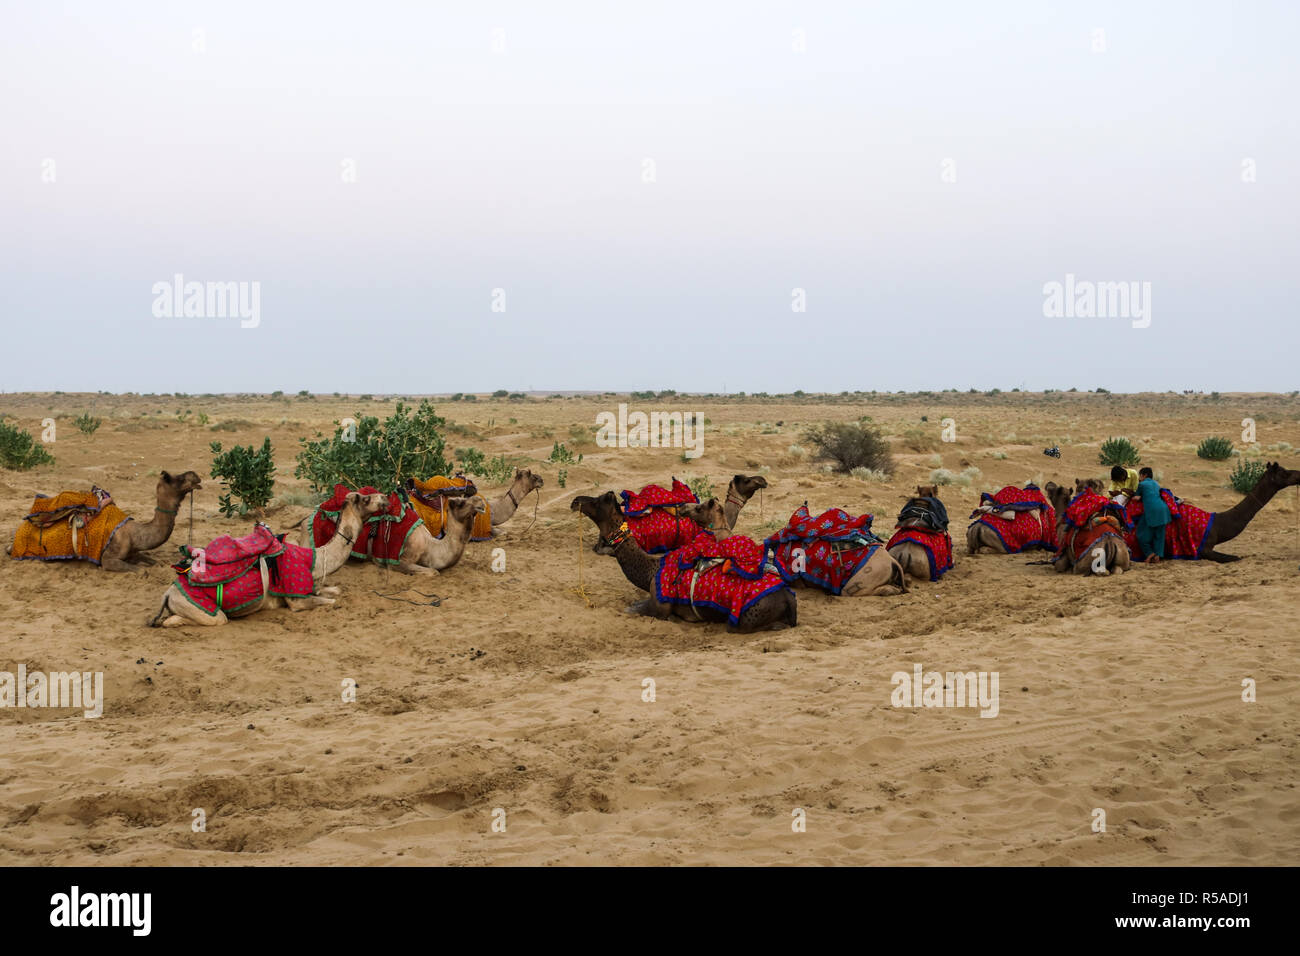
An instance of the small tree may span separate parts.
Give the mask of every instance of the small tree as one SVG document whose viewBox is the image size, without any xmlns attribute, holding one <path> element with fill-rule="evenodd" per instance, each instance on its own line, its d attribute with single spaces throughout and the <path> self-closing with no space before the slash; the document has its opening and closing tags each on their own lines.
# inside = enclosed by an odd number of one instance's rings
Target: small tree
<svg viewBox="0 0 1300 956">
<path fill-rule="evenodd" d="M 1233 450 L 1233 443 L 1229 439 L 1211 436 L 1204 439 L 1197 448 L 1197 454 L 1200 458 L 1213 461 L 1224 461 L 1231 457 Z"/>
<path fill-rule="evenodd" d="M 227 493 L 219 496 L 219 509 L 226 517 L 241 516 L 253 511 L 260 513 L 269 503 L 273 494 L 275 469 L 270 438 L 266 436 L 261 450 L 255 451 L 252 446 L 235 446 L 223 453 L 221 442 L 214 441 L 209 445 L 214 456 L 211 476 L 220 479 Z M 234 504 L 234 499 L 239 499 L 239 504 Z"/>
<path fill-rule="evenodd" d="M 855 468 L 866 468 L 892 475 L 895 466 L 888 441 L 883 438 L 878 428 L 861 422 L 852 423 L 836 422 L 813 427 L 804 435 L 804 440 L 814 447 L 814 459 L 832 461 L 836 471 L 850 472 Z"/>
<path fill-rule="evenodd" d="M 299 439 L 302 448 L 296 459 L 295 477 L 309 479 L 315 492 L 326 492 L 339 482 L 354 488 L 370 486 L 384 492 L 397 490 L 407 478 L 421 478 L 448 473 L 450 466 L 443 456 L 445 443 L 441 432 L 447 422 L 435 414 L 434 405 L 424 399 L 416 410 L 398 401 L 394 414 L 382 422 L 374 416 L 360 416 L 353 427 L 345 428 L 339 423 L 332 437 L 326 439 L 318 431 L 317 440 Z"/>
<path fill-rule="evenodd" d="M 36 466 L 53 463 L 54 457 L 27 432 L 0 420 L 0 466 L 16 470 L 28 470 Z"/>
<path fill-rule="evenodd" d="M 83 435 L 90 436 L 102 425 L 102 419 L 91 416 L 89 412 L 86 412 L 74 419 L 73 423 Z"/>
</svg>

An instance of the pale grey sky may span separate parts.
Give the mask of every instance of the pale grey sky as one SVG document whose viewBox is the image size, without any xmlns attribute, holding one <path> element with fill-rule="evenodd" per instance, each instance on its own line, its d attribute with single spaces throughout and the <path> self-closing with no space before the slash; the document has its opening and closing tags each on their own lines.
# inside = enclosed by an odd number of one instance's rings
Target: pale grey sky
<svg viewBox="0 0 1300 956">
<path fill-rule="evenodd" d="M 1296 122 L 1300 9 L 1289 3 L 383 3 L 5 3 L 0 41 L 0 313 L 11 349 L 39 339 L 67 344 L 56 362 L 7 361 L 0 390 L 424 392 L 535 388 L 769 391 L 970 387 L 1289 390 L 1297 385 L 1300 123 Z M 1044 318 L 1044 286 L 1069 274 L 1088 282 L 1150 282 L 1151 325 L 1136 329 L 1128 318 Z M 243 329 L 236 318 L 156 318 L 152 287 L 180 273 L 191 282 L 260 282 L 259 325 Z M 791 311 L 793 289 L 806 289 L 807 312 Z M 505 312 L 492 312 L 493 289 L 505 289 Z"/>
</svg>

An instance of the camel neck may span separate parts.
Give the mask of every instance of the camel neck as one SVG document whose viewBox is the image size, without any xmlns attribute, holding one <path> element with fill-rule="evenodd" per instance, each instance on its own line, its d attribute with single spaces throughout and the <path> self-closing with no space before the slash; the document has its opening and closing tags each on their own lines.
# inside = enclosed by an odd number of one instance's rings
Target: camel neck
<svg viewBox="0 0 1300 956">
<path fill-rule="evenodd" d="M 1215 537 L 1217 542 L 1224 542 L 1236 537 L 1277 492 L 1278 487 L 1269 482 L 1265 488 L 1265 481 L 1261 480 L 1237 505 L 1215 516 Z"/>
<path fill-rule="evenodd" d="M 615 549 L 614 555 L 628 581 L 639 588 L 654 595 L 654 575 L 659 562 L 643 550 L 633 537 L 630 536 Z"/>
</svg>

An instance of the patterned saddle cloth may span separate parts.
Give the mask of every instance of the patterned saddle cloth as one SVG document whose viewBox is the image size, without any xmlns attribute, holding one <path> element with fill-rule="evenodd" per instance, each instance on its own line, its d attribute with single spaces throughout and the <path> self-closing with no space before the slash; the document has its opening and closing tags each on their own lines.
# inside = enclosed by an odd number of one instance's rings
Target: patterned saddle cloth
<svg viewBox="0 0 1300 956">
<path fill-rule="evenodd" d="M 1065 540 L 1060 542 L 1061 548 L 1071 562 L 1075 562 L 1098 545 L 1104 537 L 1114 537 L 1123 542 L 1124 532 L 1130 528 L 1130 523 L 1123 508 L 1107 497 L 1092 489 L 1087 489 L 1075 496 L 1067 506 L 1065 517 L 1066 527 Z"/>
<path fill-rule="evenodd" d="M 978 519 L 971 524 L 982 524 L 990 528 L 1002 542 L 1008 554 L 1037 548 L 1053 551 L 1057 550 L 1056 517 L 1054 509 L 1038 487 L 1028 483 L 1023 489 L 1008 485 L 995 494 L 981 493 L 981 505 L 994 507 L 992 512 L 974 511 L 970 517 Z M 1013 519 L 1004 519 L 1001 514 L 1008 511 L 1013 513 Z"/>
<path fill-rule="evenodd" d="M 923 528 L 898 528 L 888 542 L 885 548 L 892 549 L 895 545 L 907 542 L 917 544 L 925 550 L 929 560 L 930 570 L 929 581 L 938 581 L 946 571 L 953 567 L 953 554 L 951 538 L 947 532 L 939 532 Z"/>
<path fill-rule="evenodd" d="M 726 613 L 729 624 L 736 627 L 741 616 L 748 608 L 768 594 L 788 587 L 772 566 L 766 562 L 764 547 L 748 537 L 735 534 L 719 542 L 711 533 L 701 532 L 688 544 L 663 556 L 655 580 L 655 595 L 658 600 L 675 604 L 711 608 Z"/>
<path fill-rule="evenodd" d="M 22 560 L 86 560 L 99 565 L 103 553 L 117 531 L 131 519 L 113 503 L 111 494 L 93 485 L 90 492 L 63 492 L 55 496 L 38 495 L 16 531 L 10 550 L 12 558 Z"/>
<path fill-rule="evenodd" d="M 277 537 L 266 525 L 258 523 L 251 534 L 240 538 L 221 536 L 198 550 L 181 545 L 182 561 L 172 567 L 177 573 L 177 586 L 189 601 L 211 617 L 218 612 L 235 613 L 264 600 L 263 567 L 267 573 L 267 594 L 284 597 L 307 597 L 315 592 L 314 571 L 317 549 L 300 547 Z"/>
<path fill-rule="evenodd" d="M 1177 500 L 1170 490 L 1161 488 L 1161 496 L 1171 512 L 1171 522 L 1166 526 L 1165 545 L 1165 558 L 1198 560 L 1206 539 L 1213 526 L 1215 514 Z M 1134 557 L 1140 559 L 1144 558 L 1136 534 L 1136 523 L 1143 513 L 1143 508 L 1140 498 L 1136 495 L 1126 504 L 1126 513 L 1133 526 L 1124 536 Z"/>
<path fill-rule="evenodd" d="M 671 490 L 655 484 L 647 485 L 640 492 L 621 491 L 625 516 L 632 535 L 644 550 L 652 554 L 670 551 L 690 543 L 703 530 L 696 522 L 678 515 L 678 506 L 698 503 L 698 498 L 689 487 L 673 477 Z"/>
<path fill-rule="evenodd" d="M 471 541 L 489 540 L 492 536 L 491 511 L 490 503 L 478 493 L 472 481 L 461 474 L 451 477 L 437 475 L 426 480 L 410 479 L 407 484 L 407 491 L 411 505 L 433 536 L 437 537 L 442 534 L 444 522 L 444 508 L 448 491 L 455 492 L 457 496 L 479 497 L 483 502 L 485 510 L 475 516 L 471 529 Z"/>
<path fill-rule="evenodd" d="M 871 531 L 872 515 L 866 513 L 855 518 L 839 508 L 830 509 L 818 516 L 812 517 L 805 503 L 793 512 L 786 526 L 764 542 L 782 578 L 788 582 L 802 580 L 836 595 L 841 593 L 845 585 L 882 545 L 882 540 Z"/>
<path fill-rule="evenodd" d="M 395 564 L 399 562 L 409 535 L 423 520 L 403 495 L 393 492 L 388 495 L 388 509 L 382 514 L 366 519 L 352 546 L 351 556 L 364 559 L 377 558 L 382 564 Z M 330 541 L 336 532 L 339 517 L 347 494 L 352 490 L 341 484 L 336 484 L 333 496 L 319 506 L 313 518 L 312 531 L 314 545 L 318 548 Z M 365 495 L 378 493 L 376 489 L 368 486 L 356 490 Z"/>
</svg>

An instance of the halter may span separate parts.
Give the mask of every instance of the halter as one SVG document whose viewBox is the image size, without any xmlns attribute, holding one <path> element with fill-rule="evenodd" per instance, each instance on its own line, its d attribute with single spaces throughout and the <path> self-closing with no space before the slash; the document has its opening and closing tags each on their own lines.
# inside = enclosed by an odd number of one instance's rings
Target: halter
<svg viewBox="0 0 1300 956">
<path fill-rule="evenodd" d="M 600 544 L 611 549 L 616 549 L 630 537 L 631 533 L 627 522 L 623 521 L 617 530 L 607 538 L 602 537 Z"/>
</svg>

